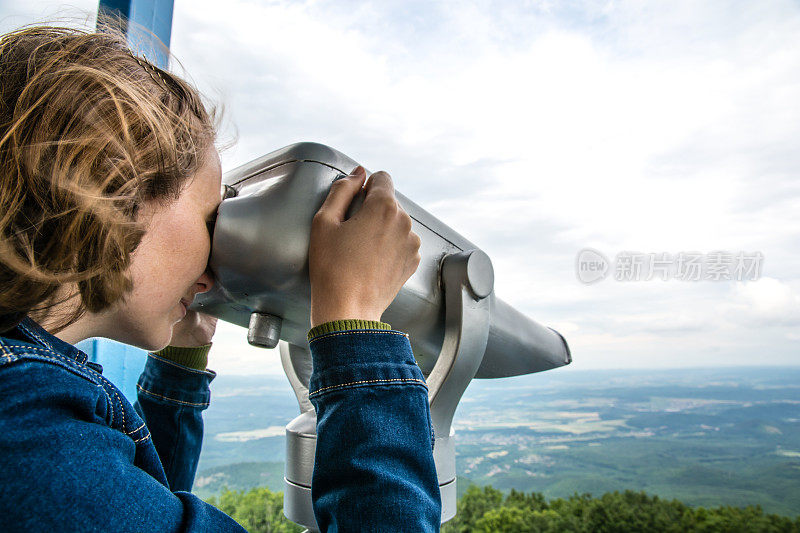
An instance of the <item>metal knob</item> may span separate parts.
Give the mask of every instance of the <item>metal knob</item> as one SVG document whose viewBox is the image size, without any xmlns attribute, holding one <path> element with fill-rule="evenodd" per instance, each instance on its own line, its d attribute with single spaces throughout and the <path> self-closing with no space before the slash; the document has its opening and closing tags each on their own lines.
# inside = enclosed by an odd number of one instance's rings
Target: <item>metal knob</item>
<svg viewBox="0 0 800 533">
<path fill-rule="evenodd" d="M 247 337 L 249 344 L 259 347 L 266 348 L 274 348 L 279 344 L 282 322 L 282 318 L 270 314 L 253 312 L 250 317 Z"/>
</svg>

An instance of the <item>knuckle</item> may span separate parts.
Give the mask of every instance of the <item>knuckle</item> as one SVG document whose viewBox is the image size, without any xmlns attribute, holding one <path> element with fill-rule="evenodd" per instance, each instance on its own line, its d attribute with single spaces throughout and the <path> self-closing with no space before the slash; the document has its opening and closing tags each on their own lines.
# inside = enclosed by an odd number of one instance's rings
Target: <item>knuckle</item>
<svg viewBox="0 0 800 533">
<path fill-rule="evenodd" d="M 394 216 L 396 213 L 398 208 L 397 203 L 393 196 L 385 195 L 381 195 L 377 200 L 377 205 L 383 214 L 387 216 Z"/>
<path fill-rule="evenodd" d="M 327 225 L 329 221 L 328 217 L 324 210 L 319 210 L 314 216 L 312 220 L 312 227 L 315 227 Z"/>
<path fill-rule="evenodd" d="M 414 271 L 416 271 L 421 261 L 421 256 L 419 253 L 415 253 L 413 257 L 411 257 L 411 261 L 410 261 Z"/>
<path fill-rule="evenodd" d="M 402 229 L 407 232 L 410 232 L 412 225 L 412 220 L 410 216 L 406 213 L 400 209 L 401 213 L 401 219 L 400 221 Z"/>
</svg>

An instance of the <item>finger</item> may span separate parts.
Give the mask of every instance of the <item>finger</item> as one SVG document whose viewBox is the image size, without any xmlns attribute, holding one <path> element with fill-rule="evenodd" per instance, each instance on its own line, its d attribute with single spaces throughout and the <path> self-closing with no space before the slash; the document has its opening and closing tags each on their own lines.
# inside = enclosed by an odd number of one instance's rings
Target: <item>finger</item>
<svg viewBox="0 0 800 533">
<path fill-rule="evenodd" d="M 359 166 L 348 176 L 334 181 L 324 202 L 318 212 L 334 219 L 340 222 L 344 220 L 347 209 L 352 202 L 354 197 L 359 193 L 366 177 L 366 172 L 363 167 Z"/>
<path fill-rule="evenodd" d="M 366 191 L 365 202 L 375 201 L 369 199 L 379 197 L 388 197 L 395 200 L 395 191 L 391 177 L 386 171 L 379 171 L 372 174 L 369 180 L 364 187 Z"/>
</svg>

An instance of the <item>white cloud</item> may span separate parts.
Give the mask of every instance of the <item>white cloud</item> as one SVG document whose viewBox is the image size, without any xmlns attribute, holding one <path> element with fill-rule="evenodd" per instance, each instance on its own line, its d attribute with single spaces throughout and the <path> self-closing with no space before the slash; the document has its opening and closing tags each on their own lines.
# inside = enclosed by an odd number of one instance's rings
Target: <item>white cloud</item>
<svg viewBox="0 0 800 533">
<path fill-rule="evenodd" d="M 2 0 L 0 4 L 0 33 L 5 33 L 26 24 L 46 22 L 89 25 L 93 25 L 96 18 L 98 0 L 74 0 L 67 2 L 55 2 L 51 0 Z"/>
<path fill-rule="evenodd" d="M 782 324 L 795 327 L 800 327 L 800 284 L 796 282 L 791 284 L 771 278 L 763 278 L 756 281 L 737 283 L 735 287 L 735 295 L 731 305 L 735 310 L 740 322 L 748 321 L 757 326 L 762 326 L 772 324 Z"/>
</svg>

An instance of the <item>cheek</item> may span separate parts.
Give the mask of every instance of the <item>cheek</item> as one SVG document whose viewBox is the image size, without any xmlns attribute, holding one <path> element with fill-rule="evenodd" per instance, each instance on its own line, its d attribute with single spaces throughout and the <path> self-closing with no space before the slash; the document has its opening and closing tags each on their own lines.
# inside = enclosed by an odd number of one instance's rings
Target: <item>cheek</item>
<svg viewBox="0 0 800 533">
<path fill-rule="evenodd" d="M 207 224 L 203 221 L 195 225 L 190 235 L 187 234 L 187 254 L 191 254 L 199 266 L 198 278 L 205 270 L 209 259 L 211 242 Z"/>
<path fill-rule="evenodd" d="M 145 298 L 152 298 L 156 300 L 175 300 L 175 295 L 179 299 L 193 283 L 206 269 L 210 247 L 210 241 L 205 223 L 195 223 L 175 213 L 173 216 L 165 217 L 156 224 L 152 226 L 135 253 L 132 269 L 135 291 Z"/>
<path fill-rule="evenodd" d="M 184 285 L 182 291 L 195 282 L 206 270 L 208 263 L 210 251 L 210 237 L 206 223 L 202 220 L 198 220 L 191 224 L 186 223 L 172 233 L 172 241 L 171 246 L 174 251 L 171 255 L 170 260 L 175 266 L 176 271 L 181 273 L 181 281 Z"/>
<path fill-rule="evenodd" d="M 186 225 L 175 228 L 169 235 L 164 247 L 164 257 L 163 261 L 169 265 L 169 269 L 183 286 L 184 291 L 187 285 L 195 281 L 206 270 L 210 249 L 209 237 L 204 223 L 193 227 Z"/>
</svg>

